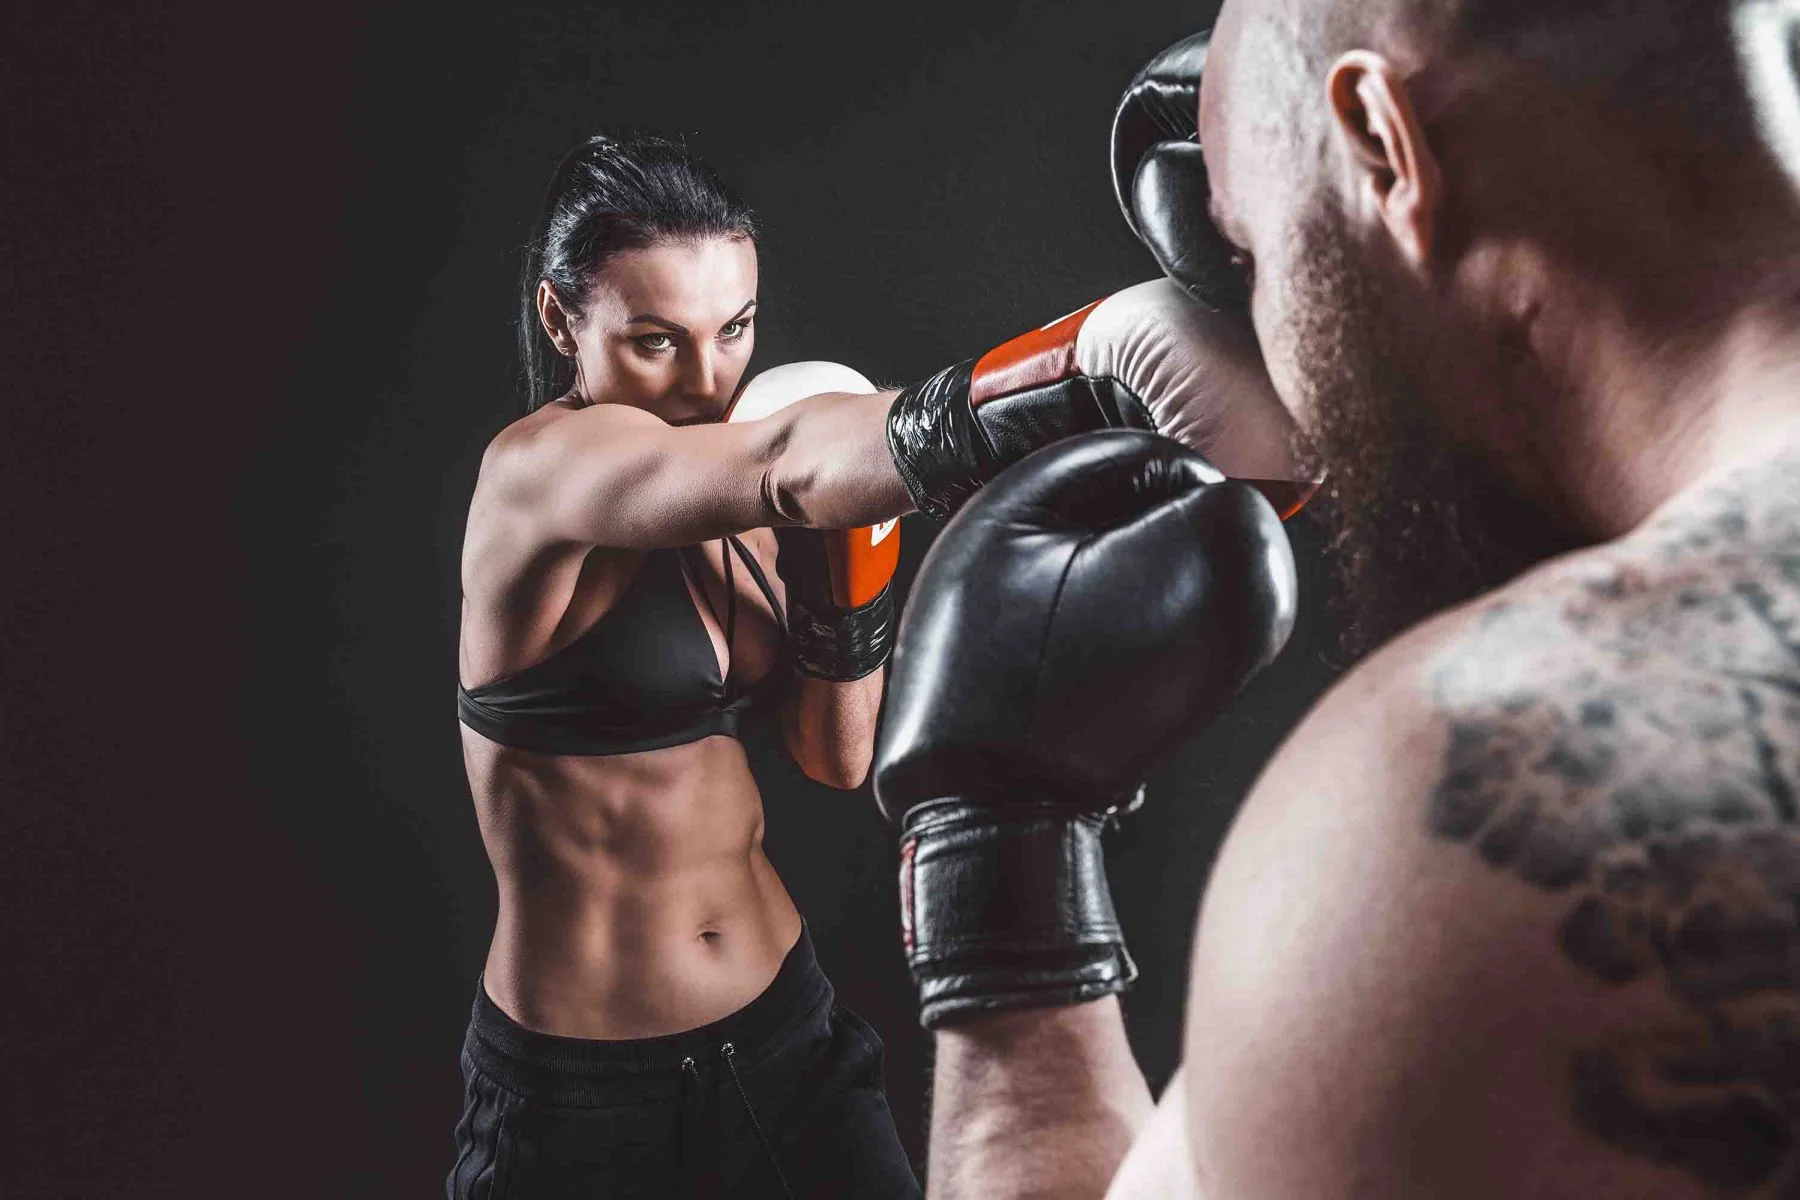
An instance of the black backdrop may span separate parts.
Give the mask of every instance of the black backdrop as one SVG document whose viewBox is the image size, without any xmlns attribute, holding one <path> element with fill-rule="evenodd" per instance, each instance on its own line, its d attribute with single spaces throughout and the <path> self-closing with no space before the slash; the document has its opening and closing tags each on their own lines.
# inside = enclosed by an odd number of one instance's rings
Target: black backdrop
<svg viewBox="0 0 1800 1200">
<path fill-rule="evenodd" d="M 912 379 L 1155 271 L 1115 214 L 1106 168 L 1106 135 L 1116 95 L 1142 59 L 1208 20 L 1211 4 L 930 3 L 894 8 L 833 3 L 562 3 L 464 13 L 422 4 L 265 12 L 191 4 L 132 14 L 81 1 L 20 16 L 0 84 L 9 187 L 0 215 L 5 241 L 0 503 L 9 517 L 0 569 L 0 863 L 11 894 L 0 916 L 8 972 L 3 1193 L 38 1196 L 424 1196 L 440 1186 L 457 1102 L 456 1047 L 492 918 L 493 892 L 462 777 L 452 707 L 460 529 L 481 446 L 514 412 L 510 332 L 518 248 L 560 151 L 594 129 L 678 132 L 742 189 L 766 222 L 758 363 L 832 357 L 885 380 Z M 1177 1056 L 1185 956 L 1200 885 L 1235 803 L 1275 744 L 1329 677 L 1316 601 L 1316 533 L 1296 527 L 1309 602 L 1293 646 L 1226 719 L 1153 781 L 1150 804 L 1111 843 L 1118 901 L 1144 974 L 1127 1007 L 1134 1044 L 1159 1087 Z M 887 1038 L 891 1094 L 908 1143 L 919 1151 L 926 1061 L 894 935 L 893 845 L 867 797 L 811 787 L 773 746 L 752 746 L 769 807 L 768 848 L 811 926 L 839 992 Z M 905 572 L 915 569 L 932 527 L 907 520 Z"/>
</svg>

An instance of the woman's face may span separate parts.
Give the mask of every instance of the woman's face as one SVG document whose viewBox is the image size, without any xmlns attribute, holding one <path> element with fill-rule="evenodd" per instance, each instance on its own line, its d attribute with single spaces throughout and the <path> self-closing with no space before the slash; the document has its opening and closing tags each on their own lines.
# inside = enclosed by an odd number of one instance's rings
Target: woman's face
<svg viewBox="0 0 1800 1200">
<path fill-rule="evenodd" d="M 647 410 L 673 425 L 719 420 L 735 394 L 753 350 L 758 270 L 756 248 L 748 238 L 715 238 L 665 243 L 612 256 L 592 285 L 584 317 L 570 328 L 581 370 L 578 384 L 590 402 L 624 403 Z"/>
</svg>

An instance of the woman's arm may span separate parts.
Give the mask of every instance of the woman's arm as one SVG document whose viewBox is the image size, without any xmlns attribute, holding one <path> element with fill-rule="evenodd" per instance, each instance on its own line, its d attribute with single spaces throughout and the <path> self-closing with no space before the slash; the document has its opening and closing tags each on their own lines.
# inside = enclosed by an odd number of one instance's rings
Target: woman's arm
<svg viewBox="0 0 1800 1200">
<path fill-rule="evenodd" d="M 783 732 L 789 751 L 808 777 L 824 785 L 845 790 L 857 789 L 866 778 L 872 759 L 876 725 L 882 699 L 885 667 L 863 678 L 842 684 L 800 674 L 783 710 Z"/>
<path fill-rule="evenodd" d="M 784 734 L 791 753 L 808 776 L 829 786 L 854 790 L 868 774 L 883 691 L 884 666 L 892 645 L 896 619 L 893 577 L 899 563 L 900 523 L 892 520 L 879 526 L 835 531 L 779 528 L 777 569 L 786 584 L 786 617 L 798 680 L 784 710 Z"/>
<path fill-rule="evenodd" d="M 911 502 L 886 445 L 886 417 L 894 392 L 865 395 L 831 394 L 806 398 L 760 421 L 675 427 L 642 410 L 620 404 L 602 404 L 507 430 L 489 446 L 478 487 L 521 544 L 545 547 L 571 543 L 635 549 L 690 544 L 754 528 L 794 524 L 843 528 L 888 520 L 912 509 Z"/>
</svg>

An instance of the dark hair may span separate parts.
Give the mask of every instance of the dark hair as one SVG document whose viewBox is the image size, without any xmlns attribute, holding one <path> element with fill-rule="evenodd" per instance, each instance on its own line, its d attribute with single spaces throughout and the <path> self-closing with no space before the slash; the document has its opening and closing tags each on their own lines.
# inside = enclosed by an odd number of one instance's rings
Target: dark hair
<svg viewBox="0 0 1800 1200">
<path fill-rule="evenodd" d="M 535 234 L 525 248 L 517 332 L 527 413 L 565 394 L 575 381 L 574 362 L 559 353 L 542 326 L 535 298 L 540 281 L 549 281 L 571 318 L 582 317 L 593 281 L 610 257 L 621 251 L 673 241 L 714 237 L 756 239 L 758 231 L 755 215 L 713 170 L 680 145 L 662 137 L 643 136 L 622 140 L 593 135 L 567 153 L 551 179 Z"/>
</svg>

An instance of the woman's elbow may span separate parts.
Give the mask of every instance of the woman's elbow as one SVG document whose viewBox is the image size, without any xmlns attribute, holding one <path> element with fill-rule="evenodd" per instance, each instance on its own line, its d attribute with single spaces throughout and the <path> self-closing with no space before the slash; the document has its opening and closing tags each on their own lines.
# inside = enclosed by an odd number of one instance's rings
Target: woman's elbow
<svg viewBox="0 0 1800 1200">
<path fill-rule="evenodd" d="M 860 788 L 867 779 L 873 754 L 866 753 L 856 758 L 834 755 L 808 756 L 800 762 L 803 773 L 814 782 L 837 790 L 852 791 Z"/>
</svg>

